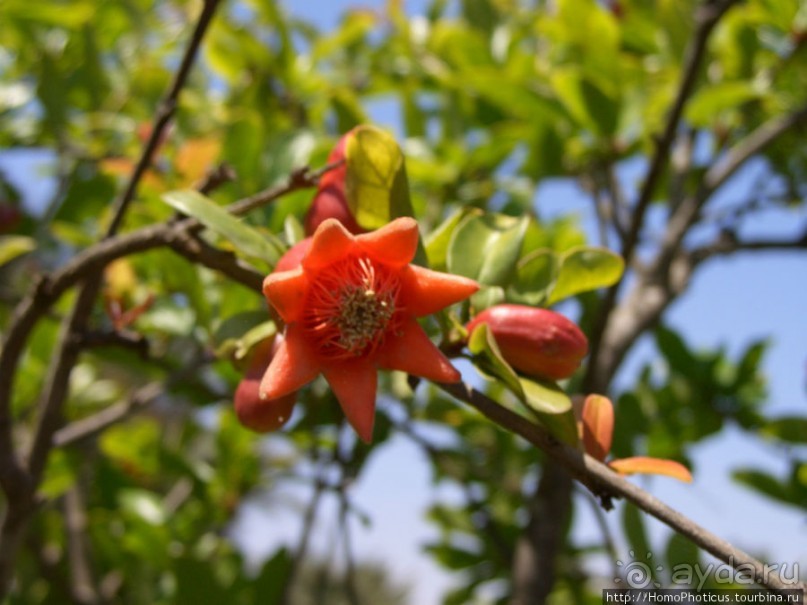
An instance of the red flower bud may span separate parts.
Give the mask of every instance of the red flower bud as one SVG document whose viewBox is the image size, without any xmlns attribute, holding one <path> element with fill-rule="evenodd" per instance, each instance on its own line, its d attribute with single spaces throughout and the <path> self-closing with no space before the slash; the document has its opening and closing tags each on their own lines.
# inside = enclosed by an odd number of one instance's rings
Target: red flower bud
<svg viewBox="0 0 807 605">
<path fill-rule="evenodd" d="M 345 150 L 348 139 L 352 134 L 352 130 L 341 137 L 327 159 L 328 165 L 342 161 L 341 165 L 323 174 L 320 180 L 316 194 L 305 218 L 304 225 L 306 235 L 312 235 L 320 224 L 330 217 L 339 221 L 350 233 L 359 234 L 367 232 L 356 221 L 349 208 L 346 193 L 346 184 L 347 166 L 345 162 Z"/>
<path fill-rule="evenodd" d="M 494 306 L 478 314 L 467 326 L 469 334 L 480 324 L 487 324 L 494 337 L 505 360 L 516 369 L 528 375 L 553 380 L 568 378 L 575 372 L 588 351 L 588 343 L 585 336 L 575 323 L 564 316 L 550 310 L 519 305 L 504 304 Z"/>
<path fill-rule="evenodd" d="M 243 426 L 256 432 L 262 433 L 276 430 L 285 424 L 290 417 L 296 401 L 296 392 L 274 399 L 261 399 L 259 392 L 260 382 L 266 370 L 282 340 L 282 335 L 272 339 L 268 339 L 258 345 L 253 353 L 246 375 L 239 384 L 234 395 L 234 404 L 236 415 Z"/>
</svg>

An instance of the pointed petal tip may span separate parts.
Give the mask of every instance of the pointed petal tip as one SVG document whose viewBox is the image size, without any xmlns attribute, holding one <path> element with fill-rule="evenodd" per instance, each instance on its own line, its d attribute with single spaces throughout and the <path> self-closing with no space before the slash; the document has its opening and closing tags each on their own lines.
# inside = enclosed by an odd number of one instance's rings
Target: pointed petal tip
<svg viewBox="0 0 807 605">
<path fill-rule="evenodd" d="M 366 443 L 371 443 L 374 425 L 377 387 L 377 370 L 374 364 L 367 359 L 350 362 L 343 362 L 331 364 L 323 369 L 323 373 L 344 412 L 347 419 L 358 435 Z"/>
<path fill-rule="evenodd" d="M 418 222 L 410 217 L 400 217 L 374 231 L 357 236 L 356 240 L 360 247 L 374 259 L 395 267 L 402 267 L 408 264 L 414 259 L 417 249 L 419 238 Z"/>
<path fill-rule="evenodd" d="M 328 218 L 321 223 L 312 237 L 312 242 L 307 254 L 302 259 L 302 266 L 309 270 L 316 270 L 340 260 L 348 253 L 355 244 L 355 237 L 345 227 L 341 222 L 334 218 Z"/>
<path fill-rule="evenodd" d="M 400 335 L 384 344 L 378 354 L 378 361 L 381 367 L 392 370 L 399 370 L 425 379 L 443 383 L 455 383 L 461 381 L 461 374 L 429 338 L 425 331 L 415 320 L 410 318 L 400 329 Z"/>
<path fill-rule="evenodd" d="M 416 317 L 420 317 L 432 314 L 446 307 L 466 299 L 479 290 L 480 286 L 475 280 L 466 277 L 435 271 L 414 265 L 410 265 L 402 273 L 402 303 L 409 313 Z"/>
</svg>

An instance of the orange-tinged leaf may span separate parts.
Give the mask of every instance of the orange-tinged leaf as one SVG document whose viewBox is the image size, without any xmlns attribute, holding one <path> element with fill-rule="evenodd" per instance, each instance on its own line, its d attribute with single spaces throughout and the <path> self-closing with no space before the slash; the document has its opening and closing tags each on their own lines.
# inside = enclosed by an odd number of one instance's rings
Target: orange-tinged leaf
<svg viewBox="0 0 807 605">
<path fill-rule="evenodd" d="M 100 170 L 109 175 L 119 177 L 129 177 L 134 170 L 135 166 L 134 162 L 127 158 L 104 158 L 99 163 Z M 142 177 L 142 184 L 147 187 L 156 190 L 161 190 L 165 189 L 165 183 L 161 177 L 152 170 L 147 170 Z"/>
<path fill-rule="evenodd" d="M 604 461 L 611 447 L 614 424 L 614 416 L 613 405 L 607 397 L 601 395 L 591 394 L 584 401 L 581 415 L 583 432 L 582 436 L 585 452 L 601 461 Z"/>
<path fill-rule="evenodd" d="M 210 138 L 197 138 L 189 140 L 179 149 L 175 162 L 176 169 L 182 176 L 182 187 L 190 186 L 204 176 L 206 172 L 219 156 L 222 145 L 218 139 Z"/>
<path fill-rule="evenodd" d="M 608 463 L 608 466 L 618 473 L 623 475 L 640 474 L 652 474 L 668 476 L 687 483 L 692 483 L 692 475 L 686 467 L 676 461 L 649 457 L 638 456 L 615 460 Z"/>
</svg>

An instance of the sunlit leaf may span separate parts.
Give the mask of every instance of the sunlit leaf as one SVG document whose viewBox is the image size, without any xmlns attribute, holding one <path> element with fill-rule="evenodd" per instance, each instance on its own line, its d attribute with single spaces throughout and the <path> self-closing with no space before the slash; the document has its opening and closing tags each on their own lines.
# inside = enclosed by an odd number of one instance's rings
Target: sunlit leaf
<svg viewBox="0 0 807 605">
<path fill-rule="evenodd" d="M 529 221 L 528 217 L 519 218 L 492 213 L 472 217 L 460 224 L 454 232 L 449 245 L 447 263 L 450 272 L 472 278 L 485 285 L 506 286 L 515 273 L 516 263 L 520 255 L 524 237 Z"/>
<path fill-rule="evenodd" d="M 268 265 L 274 265 L 284 249 L 284 245 L 273 236 L 261 234 L 251 227 L 243 223 L 207 197 L 195 191 L 189 190 L 167 192 L 162 197 L 167 203 L 180 212 L 198 219 L 206 227 L 226 238 L 237 249 L 242 251 L 245 255 L 265 261 Z"/>
<path fill-rule="evenodd" d="M 482 323 L 475 328 L 469 338 L 468 347 L 470 352 L 477 357 L 476 361 L 483 371 L 499 379 L 522 401 L 526 401 L 525 394 L 518 376 L 509 364 L 503 358 L 496 342 L 486 323 Z"/>
<path fill-rule="evenodd" d="M 10 235 L 0 236 L 0 266 L 1 266 L 20 256 L 29 252 L 36 248 L 36 242 L 33 238 L 25 236 Z"/>
<path fill-rule="evenodd" d="M 555 286 L 551 293 L 548 304 L 552 304 L 569 297 L 584 292 L 613 285 L 619 280 L 624 269 L 624 261 L 618 254 L 603 248 L 581 247 L 567 251 L 561 258 L 561 265 Z"/>
<path fill-rule="evenodd" d="M 576 445 L 578 441 L 577 423 L 573 411 L 571 398 L 555 383 L 548 381 L 542 381 L 519 377 L 519 381 L 524 392 L 526 405 L 534 412 L 542 424 L 557 438 L 571 445 Z"/>
<path fill-rule="evenodd" d="M 449 216 L 437 227 L 426 236 L 425 241 L 425 248 L 430 267 L 435 270 L 444 271 L 447 266 L 447 259 L 449 246 L 453 233 L 460 224 L 474 216 L 478 216 L 482 214 L 481 210 L 474 208 L 462 207 Z"/>
<path fill-rule="evenodd" d="M 345 152 L 347 165 L 346 192 L 349 207 L 359 225 L 366 229 L 377 229 L 395 218 L 413 215 L 403 153 L 393 137 L 377 127 L 364 125 L 355 128 L 347 141 Z"/>
<path fill-rule="evenodd" d="M 538 306 L 547 300 L 550 292 L 556 281 L 560 266 L 560 262 L 557 255 L 549 249 L 538 249 L 519 260 L 516 270 L 516 277 L 508 292 L 508 299 L 518 303 L 534 306 Z"/>
</svg>

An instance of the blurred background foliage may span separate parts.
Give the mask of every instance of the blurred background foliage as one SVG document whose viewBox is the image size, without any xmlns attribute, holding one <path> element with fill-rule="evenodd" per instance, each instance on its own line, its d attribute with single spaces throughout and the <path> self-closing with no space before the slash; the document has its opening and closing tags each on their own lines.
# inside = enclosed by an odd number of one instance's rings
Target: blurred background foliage
<svg viewBox="0 0 807 605">
<path fill-rule="evenodd" d="M 443 603 L 508 602 L 516 545 L 529 520 L 528 502 L 542 471 L 542 457 L 521 441 L 426 385 L 413 392 L 400 376 L 386 375 L 373 446 L 364 446 L 343 428 L 339 408 L 321 382 L 306 390 L 288 431 L 259 438 L 237 425 L 230 401 L 243 369 L 216 351 L 266 312 L 260 294 L 161 249 L 118 260 L 106 269 L 104 299 L 139 313 L 126 328 L 149 340 L 149 356 L 117 348 L 87 349 L 73 373 L 66 422 L 90 416 L 154 384 L 163 385 L 121 423 L 53 452 L 41 490 L 44 501 L 20 556 L 13 603 L 352 603 L 405 603 L 405 592 L 385 579 L 383 570 L 352 560 L 346 518 L 362 518 L 350 503 L 349 484 L 393 433 L 406 434 L 428 454 L 435 483 L 456 485 L 467 498 L 464 504 L 435 501 L 427 516 L 437 531 L 425 554 L 456 575 L 458 588 Z M 284 181 L 295 166 L 321 166 L 339 134 L 382 115 L 405 151 L 415 214 L 427 235 L 459 208 L 476 208 L 532 218 L 528 246 L 561 253 L 584 243 L 612 246 L 620 240 L 610 221 L 598 233 L 569 216 L 544 219 L 535 192 L 549 179 L 570 179 L 595 200 L 624 165 L 647 165 L 678 88 L 699 5 L 693 0 L 494 0 L 432 1 L 422 15 L 411 16 L 401 0 L 346 11 L 337 28 L 325 32 L 290 15 L 285 4 L 268 0 L 229 0 L 220 6 L 172 125 L 125 221 L 126 231 L 168 219 L 174 212 L 159 197 L 167 190 L 192 187 L 219 161 L 232 165 L 238 177 L 211 194 L 222 205 Z M 111 218 L 111 201 L 133 167 L 201 4 L 184 0 L 4 0 L 0 6 L 0 142 L 3 156 L 28 149 L 46 173 L 0 174 L 0 325 L 7 326 L 33 275 L 54 269 L 99 238 Z M 759 367 L 768 343 L 754 343 L 739 355 L 692 349 L 681 335 L 662 325 L 648 326 L 657 356 L 627 389 L 609 393 L 618 403 L 614 455 L 655 455 L 687 461 L 691 446 L 733 424 L 778 443 L 792 462 L 792 476 L 781 478 L 756 469 L 738 469 L 735 479 L 783 507 L 807 504 L 807 418 L 765 416 L 766 386 Z M 805 105 L 807 7 L 797 0 L 747 0 L 729 9 L 711 37 L 680 130 L 695 150 L 685 175 L 667 171 L 652 194 L 662 216 L 669 216 L 677 199 L 698 193 L 705 171 L 756 128 Z M 781 207 L 795 213 L 803 205 L 807 154 L 803 132 L 793 128 L 764 150 L 764 176 L 750 203 L 703 216 L 693 227 L 692 245 L 751 221 L 762 208 Z M 300 507 L 301 541 L 251 570 L 233 543 L 229 527 L 244 502 L 288 485 L 309 485 L 313 500 Z M 36 328 L 15 381 L 14 412 L 21 440 L 35 417 L 36 399 L 56 343 L 58 322 L 73 300 L 69 293 Z M 575 512 L 570 511 L 564 526 L 553 602 L 597 603 L 602 581 L 588 576 L 586 557 L 610 549 L 607 539 L 580 549 L 567 540 Z M 315 561 L 304 534 L 322 496 L 340 501 L 346 532 L 330 561 Z M 303 220 L 311 190 L 295 192 L 248 216 L 247 223 L 289 241 L 288 215 Z M 648 552 L 642 517 L 628 506 L 623 516 L 625 537 L 636 552 Z M 587 293 L 563 308 L 589 327 L 599 298 Z M 667 547 L 665 566 L 698 560 L 698 552 L 674 536 Z M 663 220 L 644 231 L 639 256 L 650 259 L 665 227 Z M 109 329 L 114 317 L 99 303 L 92 324 Z M 27 197 L 19 180 L 49 182 Z M 627 181 L 624 195 L 633 200 L 638 184 Z"/>
</svg>

